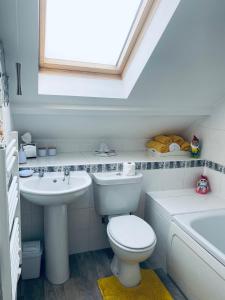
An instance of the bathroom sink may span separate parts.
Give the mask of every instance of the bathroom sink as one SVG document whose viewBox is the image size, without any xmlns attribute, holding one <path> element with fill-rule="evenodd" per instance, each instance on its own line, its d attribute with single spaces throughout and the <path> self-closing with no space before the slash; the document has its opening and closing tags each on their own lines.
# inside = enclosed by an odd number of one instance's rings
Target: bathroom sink
<svg viewBox="0 0 225 300">
<path fill-rule="evenodd" d="M 69 177 L 64 178 L 63 174 L 57 173 L 47 173 L 42 177 L 35 175 L 28 178 L 24 178 L 20 180 L 20 191 L 24 198 L 38 205 L 44 205 L 42 206 L 51 205 L 55 205 L 68 204 L 76 200 L 76 198 L 86 192 L 86 191 L 91 184 L 91 179 L 89 175 L 84 171 L 78 172 L 71 172 Z"/>
<path fill-rule="evenodd" d="M 67 204 L 75 202 L 77 198 L 86 192 L 91 184 L 91 178 L 86 171 L 75 172 L 71 172 L 67 169 L 62 173 L 42 173 L 33 175 L 32 177 L 20 179 L 20 192 L 25 199 L 33 203 L 44 207 L 44 235 L 45 257 L 45 262 L 46 276 L 51 283 L 56 284 L 63 284 L 69 277 L 68 232 L 68 211 Z"/>
</svg>

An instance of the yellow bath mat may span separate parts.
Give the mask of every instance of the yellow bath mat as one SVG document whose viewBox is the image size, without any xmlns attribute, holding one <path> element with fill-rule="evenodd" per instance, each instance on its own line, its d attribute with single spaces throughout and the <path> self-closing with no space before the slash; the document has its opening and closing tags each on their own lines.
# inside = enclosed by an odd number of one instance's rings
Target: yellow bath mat
<svg viewBox="0 0 225 300">
<path fill-rule="evenodd" d="M 106 277 L 98 280 L 98 285 L 100 289 L 102 296 L 104 300 L 174 300 L 166 288 L 155 273 L 154 271 L 150 270 L 141 270 L 142 280 L 139 286 L 132 288 L 127 288 L 121 285 L 121 284 L 115 276 Z"/>
</svg>

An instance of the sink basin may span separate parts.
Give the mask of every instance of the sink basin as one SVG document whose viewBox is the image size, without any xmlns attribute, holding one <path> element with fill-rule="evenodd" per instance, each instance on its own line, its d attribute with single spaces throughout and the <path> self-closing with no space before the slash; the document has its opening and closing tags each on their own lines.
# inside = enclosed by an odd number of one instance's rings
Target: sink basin
<svg viewBox="0 0 225 300">
<path fill-rule="evenodd" d="M 71 203 L 76 200 L 76 198 L 80 196 L 87 191 L 88 188 L 91 184 L 91 179 L 89 175 L 84 171 L 78 172 L 71 172 L 70 178 L 64 178 L 63 174 L 57 173 L 47 173 L 42 177 L 35 175 L 32 177 L 20 179 L 20 191 L 24 198 L 38 205 L 44 205 L 42 206 L 51 205 L 56 205 L 67 204 Z"/>
<path fill-rule="evenodd" d="M 45 173 L 42 178 L 35 174 L 32 177 L 20 179 L 20 191 L 22 196 L 29 201 L 33 203 L 44 207 L 44 235 L 45 257 L 46 276 L 51 283 L 56 284 L 61 284 L 68 280 L 69 276 L 68 233 L 67 205 L 76 201 L 78 197 L 85 193 L 91 184 L 91 179 L 87 172 L 83 171 L 78 172 L 70 172 L 69 176 L 64 177 L 64 173 Z"/>
</svg>

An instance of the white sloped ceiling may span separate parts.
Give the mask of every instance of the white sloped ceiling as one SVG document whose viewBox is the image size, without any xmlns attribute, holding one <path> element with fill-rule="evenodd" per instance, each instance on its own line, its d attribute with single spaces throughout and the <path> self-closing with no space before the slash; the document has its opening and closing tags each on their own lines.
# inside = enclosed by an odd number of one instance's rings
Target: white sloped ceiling
<svg viewBox="0 0 225 300">
<path fill-rule="evenodd" d="M 42 137 L 62 136 L 73 137 L 80 136 L 97 138 L 104 135 L 114 136 L 136 136 L 145 138 L 161 131 L 182 131 L 199 118 L 209 115 L 211 110 L 224 99 L 225 87 L 224 81 L 225 73 L 225 1 L 221 0 L 182 0 L 132 92 L 128 99 L 110 99 L 71 97 L 39 96 L 37 92 L 38 48 L 38 7 L 36 1 L 20 0 L 20 32 L 24 33 L 20 36 L 20 59 L 22 63 L 22 82 L 23 96 L 16 96 L 15 73 L 16 46 L 12 51 L 12 46 L 14 42 L 9 30 L 3 30 L 2 37 L 7 53 L 7 67 L 10 78 L 10 95 L 16 128 L 20 131 L 31 130 L 36 137 Z M 0 10 L 10 10 L 13 0 L 9 0 L 1 4 Z M 2 19 L 6 23 L 10 21 L 6 12 Z"/>
</svg>

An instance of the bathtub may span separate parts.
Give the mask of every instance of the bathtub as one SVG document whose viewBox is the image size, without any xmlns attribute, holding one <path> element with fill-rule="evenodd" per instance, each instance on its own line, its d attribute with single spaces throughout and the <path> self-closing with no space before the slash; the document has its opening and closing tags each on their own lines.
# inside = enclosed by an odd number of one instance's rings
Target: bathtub
<svg viewBox="0 0 225 300">
<path fill-rule="evenodd" d="M 167 270 L 169 274 L 188 298 L 190 300 L 225 300 L 225 210 L 224 210 L 178 215 L 173 217 L 170 228 L 168 243 Z"/>
</svg>

